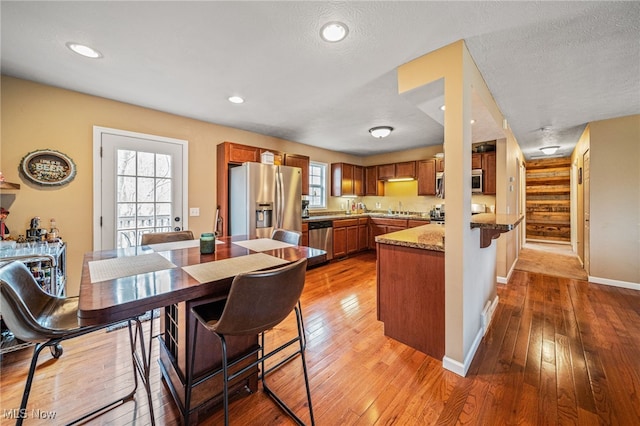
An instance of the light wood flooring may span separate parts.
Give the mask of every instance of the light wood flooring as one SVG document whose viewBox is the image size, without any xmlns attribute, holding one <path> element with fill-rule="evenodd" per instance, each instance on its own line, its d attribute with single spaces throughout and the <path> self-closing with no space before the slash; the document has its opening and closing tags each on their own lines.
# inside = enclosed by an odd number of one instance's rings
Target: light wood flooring
<svg viewBox="0 0 640 426">
<path fill-rule="evenodd" d="M 309 271 L 302 302 L 308 334 L 307 358 L 317 425 L 412 425 L 457 424 L 486 425 L 521 424 L 640 425 L 640 292 L 515 270 L 509 284 L 498 286 L 500 300 L 493 321 L 465 378 L 442 369 L 440 362 L 383 335 L 383 325 L 376 320 L 375 255 L 368 253 Z M 47 350 L 42 354 L 28 408 L 56 414 L 55 421 L 29 418 L 24 424 L 61 424 L 102 401 L 128 389 L 132 382 L 126 329 L 108 333 L 100 332 L 65 342 L 63 357 L 54 361 Z M 5 410 L 18 407 L 32 350 L 7 353 L 2 360 L 0 425 L 14 423 L 5 418 Z M 288 425 L 294 423 L 260 391 L 231 404 L 231 425 Z M 301 416 L 307 419 L 299 362 L 295 360 L 271 375 L 270 382 Z M 149 425 L 145 392 L 140 388 L 135 399 L 93 420 L 89 424 Z M 152 364 L 153 403 L 158 425 L 179 425 L 177 410 L 160 377 L 157 363 Z M 279 340 L 290 333 L 294 322 L 290 319 L 269 333 L 269 340 Z M 207 425 L 222 424 L 219 411 L 201 423 Z"/>
</svg>

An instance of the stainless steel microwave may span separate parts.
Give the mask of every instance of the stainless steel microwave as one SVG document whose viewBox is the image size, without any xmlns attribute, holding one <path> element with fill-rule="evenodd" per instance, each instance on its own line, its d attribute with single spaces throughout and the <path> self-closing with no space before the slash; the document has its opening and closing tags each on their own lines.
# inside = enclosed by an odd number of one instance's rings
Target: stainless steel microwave
<svg viewBox="0 0 640 426">
<path fill-rule="evenodd" d="M 483 170 L 481 169 L 474 169 L 472 170 L 471 181 L 471 189 L 473 193 L 482 193 L 483 191 Z"/>
</svg>

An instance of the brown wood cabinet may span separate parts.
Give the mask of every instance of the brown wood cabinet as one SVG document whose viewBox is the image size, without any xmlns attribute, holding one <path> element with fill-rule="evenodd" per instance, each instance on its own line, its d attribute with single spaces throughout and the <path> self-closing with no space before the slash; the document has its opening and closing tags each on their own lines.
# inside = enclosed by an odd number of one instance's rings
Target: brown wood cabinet
<svg viewBox="0 0 640 426">
<path fill-rule="evenodd" d="M 309 231 L 308 229 L 309 227 L 307 222 L 303 222 L 302 225 L 302 234 L 301 243 L 304 247 L 309 245 Z"/>
<path fill-rule="evenodd" d="M 375 237 L 381 235 L 402 230 L 407 228 L 408 219 L 392 219 L 371 217 L 369 220 L 369 246 L 372 250 L 376 248 Z"/>
<path fill-rule="evenodd" d="M 409 162 L 404 162 L 380 165 L 377 166 L 377 172 L 379 180 L 386 180 L 396 178 L 416 178 L 416 161 L 407 161 Z"/>
<path fill-rule="evenodd" d="M 365 195 L 376 196 L 384 196 L 384 182 L 378 179 L 377 170 L 377 166 L 369 166 L 364 169 L 365 177 Z"/>
<path fill-rule="evenodd" d="M 482 153 L 483 175 L 483 186 L 484 184 L 483 193 L 486 194 L 496 194 L 496 151 L 492 152 Z"/>
<path fill-rule="evenodd" d="M 284 165 L 294 167 L 298 167 L 302 169 L 302 195 L 309 195 L 309 173 L 310 157 L 302 155 L 285 153 L 284 158 Z"/>
<path fill-rule="evenodd" d="M 369 218 L 358 218 L 358 251 L 368 250 L 369 246 L 369 229 L 368 224 Z"/>
<path fill-rule="evenodd" d="M 444 172 L 444 158 L 436 158 L 435 160 L 436 168 L 436 172 Z"/>
<path fill-rule="evenodd" d="M 346 256 L 368 248 L 368 218 L 363 218 L 333 220 L 333 240 L 334 258 L 338 258 Z"/>
<path fill-rule="evenodd" d="M 473 153 L 472 156 L 471 164 L 472 164 L 471 168 L 474 169 L 482 169 L 482 159 L 483 155 L 479 153 Z"/>
<path fill-rule="evenodd" d="M 444 355 L 445 341 L 444 252 L 425 250 L 386 244 L 377 244 L 377 285 L 378 319 L 384 323 L 384 334 L 437 359 L 441 359 Z"/>
<path fill-rule="evenodd" d="M 416 178 L 416 161 L 409 161 L 407 162 L 401 162 L 395 164 L 395 178 Z"/>
<path fill-rule="evenodd" d="M 363 168 L 364 167 L 346 163 L 331 163 L 331 196 L 364 196 L 364 188 L 363 181 L 364 175 Z"/>
<path fill-rule="evenodd" d="M 415 220 L 409 219 L 407 224 L 407 228 L 411 228 L 425 225 L 430 224 L 430 221 L 422 220 Z"/>
<path fill-rule="evenodd" d="M 378 165 L 377 168 L 377 175 L 379 180 L 384 180 L 395 177 L 395 164 L 386 164 L 382 165 Z"/>
<path fill-rule="evenodd" d="M 436 163 L 434 159 L 427 160 L 418 161 L 418 195 L 436 195 L 435 173 L 436 175 L 435 167 L 435 163 Z"/>
</svg>

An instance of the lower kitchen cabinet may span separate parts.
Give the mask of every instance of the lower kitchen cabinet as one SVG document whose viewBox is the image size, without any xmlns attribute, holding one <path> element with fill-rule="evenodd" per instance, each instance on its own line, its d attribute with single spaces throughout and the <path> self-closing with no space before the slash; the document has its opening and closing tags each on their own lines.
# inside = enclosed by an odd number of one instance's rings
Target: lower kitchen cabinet
<svg viewBox="0 0 640 426">
<path fill-rule="evenodd" d="M 302 234 L 301 245 L 304 246 L 308 246 L 309 244 L 309 229 L 308 231 L 309 226 L 306 222 L 302 224 Z"/>
<path fill-rule="evenodd" d="M 334 258 L 338 258 L 346 256 L 368 248 L 368 218 L 353 218 L 355 219 L 333 220 L 333 242 Z"/>
<path fill-rule="evenodd" d="M 369 219 L 369 249 L 375 249 L 376 247 L 375 237 L 381 235 L 405 229 L 407 229 L 408 221 L 407 219 L 397 219 L 377 218 L 373 217 Z"/>
</svg>

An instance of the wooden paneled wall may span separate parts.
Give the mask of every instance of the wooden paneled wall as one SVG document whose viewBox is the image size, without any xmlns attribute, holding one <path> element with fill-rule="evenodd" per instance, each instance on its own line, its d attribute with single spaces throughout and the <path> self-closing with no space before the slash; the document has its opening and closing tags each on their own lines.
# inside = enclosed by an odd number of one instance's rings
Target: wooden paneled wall
<svg viewBox="0 0 640 426">
<path fill-rule="evenodd" d="M 536 240 L 544 240 L 570 242 L 570 171 L 571 161 L 570 157 L 534 160 L 526 163 L 526 219 L 527 223 L 526 232 L 527 239 Z"/>
</svg>

